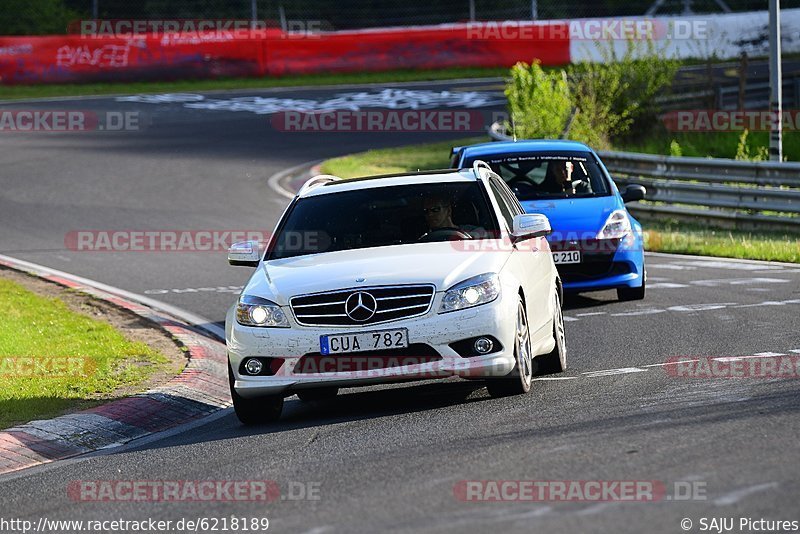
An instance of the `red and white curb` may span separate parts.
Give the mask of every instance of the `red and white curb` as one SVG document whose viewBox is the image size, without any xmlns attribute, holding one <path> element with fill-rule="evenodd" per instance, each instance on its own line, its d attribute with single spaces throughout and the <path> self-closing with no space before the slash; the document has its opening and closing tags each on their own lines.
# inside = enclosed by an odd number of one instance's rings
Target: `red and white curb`
<svg viewBox="0 0 800 534">
<path fill-rule="evenodd" d="M 130 293 L 31 263 L 0 255 L 0 265 L 27 273 L 112 303 L 158 324 L 172 335 L 189 350 L 190 361 L 182 373 L 164 385 L 134 396 L 110 402 L 101 406 L 49 420 L 34 421 L 0 432 L 0 475 L 34 466 L 124 444 L 134 439 L 165 430 L 202 418 L 231 405 L 227 374 L 227 359 L 225 345 L 193 324 L 203 324 L 203 319 Z M 218 338 L 221 333 L 219 328 L 202 327 Z"/>
</svg>

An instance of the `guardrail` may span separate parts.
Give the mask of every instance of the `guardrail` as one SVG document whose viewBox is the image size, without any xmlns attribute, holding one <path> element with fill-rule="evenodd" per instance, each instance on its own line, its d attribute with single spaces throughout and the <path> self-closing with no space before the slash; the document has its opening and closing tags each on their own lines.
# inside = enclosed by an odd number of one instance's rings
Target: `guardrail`
<svg viewBox="0 0 800 534">
<path fill-rule="evenodd" d="M 750 162 L 714 158 L 676 157 L 600 150 L 599 154 L 616 183 L 622 187 L 634 183 L 644 185 L 647 190 L 644 202 L 631 203 L 628 207 L 636 215 L 660 219 L 675 219 L 697 223 L 751 230 L 774 230 L 800 232 L 800 163 Z M 488 132 L 493 140 L 512 140 L 505 133 L 501 125 L 494 123 Z"/>
<path fill-rule="evenodd" d="M 696 84 L 685 84 L 675 88 L 672 94 L 655 99 L 661 111 L 690 110 L 696 109 L 735 110 L 740 109 L 740 88 L 738 84 L 723 84 L 712 87 L 700 83 Z M 768 77 L 765 76 L 746 80 L 744 88 L 743 99 L 744 109 L 759 110 L 769 108 L 770 85 Z M 788 73 L 783 76 L 783 109 L 797 109 L 800 105 L 800 73 Z"/>
</svg>

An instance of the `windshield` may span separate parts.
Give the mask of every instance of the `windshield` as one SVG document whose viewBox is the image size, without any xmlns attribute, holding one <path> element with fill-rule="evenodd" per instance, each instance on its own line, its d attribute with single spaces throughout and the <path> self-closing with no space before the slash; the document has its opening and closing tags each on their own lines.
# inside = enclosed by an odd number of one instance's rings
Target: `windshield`
<svg viewBox="0 0 800 534">
<path fill-rule="evenodd" d="M 488 163 L 495 172 L 502 177 L 520 200 L 527 200 L 547 198 L 586 197 L 606 196 L 610 194 L 610 189 L 601 168 L 591 153 L 574 151 L 541 153 L 517 153 L 492 156 L 480 156 L 476 158 L 466 158 L 461 167 L 471 167 L 475 160 L 479 159 Z"/>
<path fill-rule="evenodd" d="M 478 182 L 454 182 L 446 183 L 408 185 L 363 189 L 308 197 L 297 200 L 282 224 L 266 256 L 271 260 L 318 253 L 435 241 L 481 239 L 497 236 L 498 224 L 489 206 L 486 193 Z"/>
</svg>

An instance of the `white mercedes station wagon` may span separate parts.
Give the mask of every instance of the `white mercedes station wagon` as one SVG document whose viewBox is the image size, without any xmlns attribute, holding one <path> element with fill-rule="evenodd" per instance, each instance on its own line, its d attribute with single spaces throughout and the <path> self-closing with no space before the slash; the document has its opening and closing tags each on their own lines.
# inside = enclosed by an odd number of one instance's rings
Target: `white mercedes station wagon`
<svg viewBox="0 0 800 534">
<path fill-rule="evenodd" d="M 484 380 L 493 397 L 528 392 L 535 374 L 559 372 L 566 368 L 566 350 L 561 305 L 561 283 L 545 236 L 552 231 L 546 216 L 526 213 L 507 186 L 484 162 L 476 162 L 472 169 L 424 172 L 346 180 L 321 175 L 308 181 L 285 210 L 262 257 L 257 242 L 235 243 L 227 255 L 231 264 L 257 267 L 225 321 L 231 393 L 237 417 L 246 425 L 279 419 L 285 398 L 295 393 L 304 402 L 334 397 L 340 388 L 454 376 Z"/>
</svg>

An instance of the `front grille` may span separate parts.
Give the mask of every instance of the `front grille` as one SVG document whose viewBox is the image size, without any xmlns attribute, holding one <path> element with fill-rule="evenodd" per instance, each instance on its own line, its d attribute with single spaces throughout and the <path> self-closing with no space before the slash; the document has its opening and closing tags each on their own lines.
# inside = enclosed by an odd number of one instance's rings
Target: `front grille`
<svg viewBox="0 0 800 534">
<path fill-rule="evenodd" d="M 309 326 L 352 326 L 369 325 L 424 315 L 430 309 L 435 292 L 434 285 L 408 285 L 404 286 L 388 286 L 365 288 L 354 288 L 345 290 L 293 297 L 290 301 L 291 310 L 299 324 Z M 358 304 L 358 293 L 363 293 L 361 301 L 366 306 L 353 310 L 353 304 Z M 350 316 L 347 308 L 348 298 L 351 303 Z M 374 314 L 370 314 L 374 306 Z"/>
<path fill-rule="evenodd" d="M 620 262 L 592 261 L 585 261 L 584 263 L 578 264 L 562 264 L 557 266 L 559 274 L 564 282 L 574 282 L 625 274 L 631 272 L 628 264 Z"/>
<path fill-rule="evenodd" d="M 411 344 L 408 348 L 394 349 L 371 352 L 347 353 L 340 353 L 333 355 L 323 355 L 317 352 L 305 354 L 297 363 L 292 372 L 297 374 L 336 373 L 366 371 L 422 364 L 439 361 L 443 358 L 431 345 L 421 344 Z"/>
</svg>

